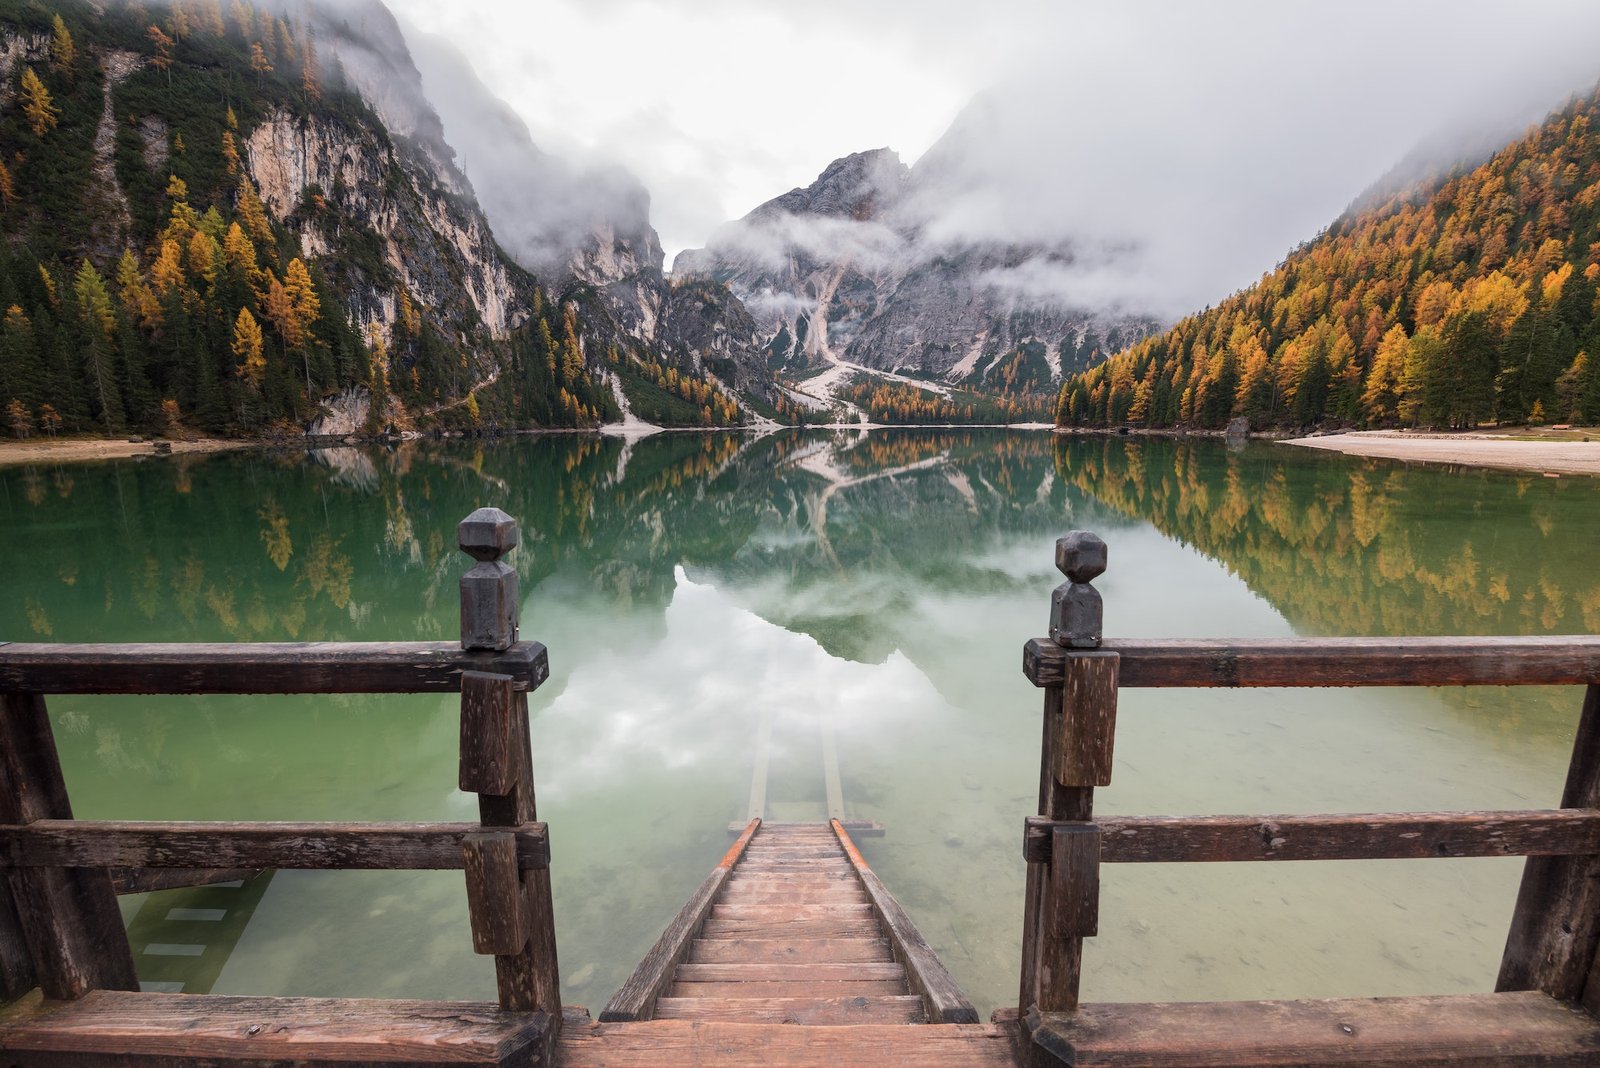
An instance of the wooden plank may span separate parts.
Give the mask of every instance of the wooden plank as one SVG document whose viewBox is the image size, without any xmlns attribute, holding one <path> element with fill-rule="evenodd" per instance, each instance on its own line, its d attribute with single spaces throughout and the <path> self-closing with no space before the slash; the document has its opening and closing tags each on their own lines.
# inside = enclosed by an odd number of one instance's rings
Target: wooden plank
<svg viewBox="0 0 1600 1068">
<path fill-rule="evenodd" d="M 846 919 L 867 918 L 874 915 L 869 901 L 828 903 L 805 902 L 770 904 L 728 903 L 725 893 L 712 907 L 709 918 L 723 920 L 763 921 L 798 919 Z"/>
<path fill-rule="evenodd" d="M 850 978 L 817 980 L 746 980 L 726 982 L 687 982 L 680 980 L 673 983 L 668 992 L 670 997 L 753 998 L 800 998 L 901 996 L 909 993 L 905 980 L 872 980 Z"/>
<path fill-rule="evenodd" d="M 816 998 L 660 998 L 655 1018 L 663 1020 L 683 1019 L 803 1025 L 900 1024 L 922 1023 L 925 1017 L 922 1000 L 915 996 L 855 996 Z"/>
<path fill-rule="evenodd" d="M 700 937 L 706 939 L 747 939 L 856 938 L 875 939 L 881 934 L 876 917 L 869 915 L 852 918 L 824 918 L 746 919 L 707 919 L 700 932 Z"/>
<path fill-rule="evenodd" d="M 1088 787 L 1107 786 L 1111 783 L 1117 704 L 1119 655 L 1111 652 L 1075 652 L 1066 662 L 1063 689 L 1063 719 L 1051 757 L 1056 780 L 1065 787 Z"/>
<path fill-rule="evenodd" d="M 887 962 L 893 960 L 887 939 L 793 939 L 782 940 L 760 939 L 696 940 L 691 943 L 689 957 L 694 963 L 709 964 L 771 963 L 778 964 L 805 963 L 836 964 L 855 962 Z"/>
<path fill-rule="evenodd" d="M 24 825 L 0 825 L 0 859 L 14 867 L 133 868 L 349 869 L 460 870 L 464 865 L 462 848 L 467 837 L 483 829 L 474 823 L 370 823 L 99 821 L 47 819 Z M 515 841 L 518 867 L 527 870 L 548 867 L 548 834 L 542 822 L 507 829 Z"/>
<path fill-rule="evenodd" d="M 1600 809 L 1305 815 L 1234 815 L 1179 817 L 1100 817 L 1096 822 L 1102 832 L 1102 861 L 1106 863 L 1236 862 L 1279 860 L 1408 859 L 1521 856 L 1552 856 L 1600 853 Z M 1048 863 L 1053 822 L 1036 817 L 1026 820 L 1023 858 L 1029 863 Z"/>
<path fill-rule="evenodd" d="M 509 832 L 469 834 L 462 845 L 471 930 L 475 953 L 487 955 L 520 953 L 528 942 L 529 934 L 522 887 L 520 882 L 515 838 Z"/>
<path fill-rule="evenodd" d="M 1530 858 L 1526 863 L 1496 986 L 1497 991 L 1541 990 L 1562 1001 L 1584 997 L 1586 983 L 1600 943 L 1600 855 Z M 1600 809 L 1600 685 L 1590 685 L 1586 691 L 1561 802 L 1562 809 Z"/>
<path fill-rule="evenodd" d="M 892 1065 L 920 1068 L 1016 1068 L 1009 1037 L 1002 1029 L 985 1025 L 911 1027 L 895 1024 L 805 1028 L 782 1024 L 726 1023 L 715 1021 L 655 1021 L 642 1023 L 578 1025 L 569 1021 L 563 1031 L 556 1060 L 565 1068 L 660 1068 L 667 1065 L 781 1065 L 785 1068 L 885 1068 Z"/>
<path fill-rule="evenodd" d="M 841 825 L 836 821 L 833 825 L 841 846 L 855 868 L 872 903 L 874 911 L 887 934 L 896 959 L 905 966 L 910 987 L 925 1001 L 928 1018 L 932 1023 L 953 1024 L 977 1023 L 978 1019 L 976 1011 L 900 904 L 871 870 Z"/>
<path fill-rule="evenodd" d="M 0 876 L 0 1002 L 13 1000 L 37 985 L 37 978 L 25 933 L 13 901 L 9 879 Z"/>
<path fill-rule="evenodd" d="M 1343 1065 L 1370 1068 L 1498 1068 L 1511 1065 L 1575 1066 L 1600 1064 L 1600 1023 L 1583 1011 L 1537 992 L 1424 997 L 1291 1001 L 1150 1004 L 1090 1004 L 1071 1014 L 1046 1014 L 1035 1020 L 1033 1038 L 1043 1063 L 1102 1068 L 1136 1068 L 1180 1064 L 1197 1068 L 1264 1068 L 1268 1066 Z"/>
<path fill-rule="evenodd" d="M 98 990 L 74 1002 L 42 1001 L 36 992 L 0 1012 L 0 1049 L 7 1051 L 6 1063 L 24 1063 L 30 1068 L 53 1068 L 136 1065 L 140 1068 L 189 1068 L 194 1065 L 469 1064 L 530 1063 L 548 1023 L 544 1014 L 505 1014 L 492 1003 L 427 1001 L 243 997 L 129 993 Z"/>
<path fill-rule="evenodd" d="M 632 1021 L 651 1019 L 657 999 L 672 981 L 674 971 L 687 955 L 717 897 L 718 892 L 760 826 L 760 819 L 752 819 L 743 833 L 677 914 L 631 975 L 607 1003 L 599 1016 L 602 1021 Z"/>
<path fill-rule="evenodd" d="M 723 983 L 758 980 L 774 981 L 833 980 L 845 981 L 860 980 L 886 981 L 903 980 L 906 974 L 904 966 L 898 962 L 880 963 L 818 964 L 711 964 L 686 962 L 678 966 L 677 978 L 680 982 L 703 983 Z"/>
<path fill-rule="evenodd" d="M 1306 687 L 1496 685 L 1573 685 L 1600 682 L 1600 636 L 1577 635 L 1553 637 L 1480 637 L 1245 639 L 1106 639 L 1101 648 L 1122 655 L 1120 685 L 1127 687 Z M 1044 638 L 1031 639 L 1024 648 L 1024 674 L 1039 688 L 1062 684 L 1066 662 L 1073 653 Z"/>
<path fill-rule="evenodd" d="M 45 994 L 56 999 L 75 999 L 96 988 L 134 990 L 137 984 L 132 956 L 109 875 L 102 867 L 68 868 L 14 868 L 6 875 L 16 922 L 7 939 L 20 929 L 31 959 L 31 972 Z M 43 697 L 36 694 L 0 693 L 0 824 L 39 826 L 42 822 L 71 821 L 72 811 Z M 27 971 L 15 959 L 15 948 L 6 952 L 12 959 L 3 985 L 10 987 L 24 983 Z"/>
<path fill-rule="evenodd" d="M 1101 835 L 1099 828 L 1093 823 L 1059 823 L 1054 826 L 1051 863 L 1050 922 L 1053 934 L 1059 938 L 1079 938 L 1095 936 L 1098 932 L 1099 890 L 1100 885 Z"/>
<path fill-rule="evenodd" d="M 465 653 L 456 642 L 398 642 L 394 643 L 237 643 L 81 644 L 14 643 L 0 648 L 0 690 L 56 694 L 258 694 L 457 692 L 464 671 L 484 671 L 511 676 L 518 691 L 534 690 L 548 678 L 548 655 L 542 643 L 524 641 L 500 653 Z"/>
<path fill-rule="evenodd" d="M 133 868 L 109 868 L 114 890 L 119 896 L 165 890 L 197 887 L 246 880 L 260 874 L 261 869 L 207 869 L 189 868 L 167 869 Z"/>
<path fill-rule="evenodd" d="M 514 696 L 514 680 L 507 675 L 470 671 L 462 674 L 459 763 L 459 786 L 462 791 L 503 796 L 510 793 L 516 782 L 516 733 L 513 719 L 517 706 Z"/>
</svg>

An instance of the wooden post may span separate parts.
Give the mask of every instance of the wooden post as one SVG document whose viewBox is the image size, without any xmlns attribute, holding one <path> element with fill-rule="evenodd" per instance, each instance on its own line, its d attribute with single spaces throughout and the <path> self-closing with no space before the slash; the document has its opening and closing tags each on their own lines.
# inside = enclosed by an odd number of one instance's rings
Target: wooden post
<svg viewBox="0 0 1600 1068">
<path fill-rule="evenodd" d="M 495 955 L 500 1005 L 508 1010 L 545 1012 L 549 1017 L 547 1035 L 552 1041 L 560 1026 L 561 1002 L 549 869 L 517 870 L 507 862 L 506 837 L 487 833 L 466 844 L 467 885 L 476 950 Z M 479 671 L 462 673 L 462 705 L 460 783 L 463 789 L 478 793 L 481 824 L 486 828 L 510 828 L 537 821 L 526 693 L 515 690 L 512 677 Z M 462 648 L 466 650 L 504 651 L 517 641 L 519 604 L 516 572 L 500 560 L 520 540 L 515 520 L 496 508 L 473 511 L 458 527 L 459 547 L 479 562 L 461 579 Z"/>
<path fill-rule="evenodd" d="M 0 907 L 13 906 L 18 925 L 28 947 L 32 973 L 46 998 L 75 999 L 95 989 L 138 990 L 134 963 L 109 873 L 103 868 L 16 867 L 9 871 L 10 901 L 0 900 Z M 43 697 L 36 694 L 0 693 L 0 824 L 29 824 L 42 819 L 72 819 L 71 807 Z M 4 987 L 10 989 L 28 978 L 13 947 L 4 953 Z M 8 917 L 0 914 L 0 927 L 7 926 Z"/>
<path fill-rule="evenodd" d="M 1068 651 L 1062 684 L 1045 687 L 1041 759 L 1039 813 L 1045 819 L 1082 823 L 1070 834 L 1057 835 L 1051 862 L 1027 864 L 1020 1013 L 1074 1011 L 1078 1004 L 1083 938 L 1096 932 L 1099 884 L 1099 833 L 1092 823 L 1094 787 L 1110 783 L 1119 655 L 1098 650 L 1102 640 L 1102 599 L 1089 583 L 1107 568 L 1107 546 L 1094 534 L 1075 530 L 1057 541 L 1057 566 L 1069 579 L 1052 594 L 1050 638 Z"/>
<path fill-rule="evenodd" d="M 1496 991 L 1541 990 L 1560 1000 L 1582 999 L 1591 1009 L 1600 1003 L 1600 975 L 1596 975 L 1596 956 L 1600 941 L 1600 855 L 1534 856 L 1527 859 L 1496 986 Z M 1587 689 L 1561 804 L 1562 808 L 1600 809 L 1600 685 L 1590 684 Z"/>
</svg>

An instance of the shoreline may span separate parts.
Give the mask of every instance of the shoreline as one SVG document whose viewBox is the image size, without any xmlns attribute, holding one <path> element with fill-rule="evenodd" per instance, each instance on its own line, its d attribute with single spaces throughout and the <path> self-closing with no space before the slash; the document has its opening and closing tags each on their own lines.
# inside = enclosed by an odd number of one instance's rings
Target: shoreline
<svg viewBox="0 0 1600 1068">
<path fill-rule="evenodd" d="M 1501 436 L 1491 433 L 1426 433 L 1378 430 L 1349 432 L 1281 440 L 1281 444 L 1337 452 L 1353 456 L 1536 473 L 1554 477 L 1566 475 L 1600 476 L 1600 440 Z"/>
<path fill-rule="evenodd" d="M 105 439 L 33 439 L 0 441 L 0 467 L 63 463 L 75 463 L 169 455 L 212 453 L 260 447 L 269 443 L 263 441 L 204 438 L 191 440 L 162 440 L 161 445 L 170 446 L 170 452 L 157 452 L 155 441 L 147 440 L 138 441 Z"/>
<path fill-rule="evenodd" d="M 309 450 L 396 444 L 402 441 L 432 440 L 430 435 L 407 434 L 401 438 L 365 437 L 332 437 L 159 440 L 170 450 L 157 451 L 157 441 L 88 438 L 0 440 L 0 468 L 46 464 L 83 463 L 172 455 L 201 454 L 254 449 L 267 450 Z M 619 423 L 577 428 L 534 428 L 485 434 L 484 439 L 583 434 L 617 437 L 629 440 L 665 433 L 768 433 L 778 430 L 842 430 L 975 429 L 1052 431 L 1056 428 L 1046 423 L 977 424 L 897 424 L 849 423 L 791 425 L 770 423 L 723 427 L 675 427 Z M 464 435 L 450 434 L 443 440 L 466 440 Z"/>
</svg>

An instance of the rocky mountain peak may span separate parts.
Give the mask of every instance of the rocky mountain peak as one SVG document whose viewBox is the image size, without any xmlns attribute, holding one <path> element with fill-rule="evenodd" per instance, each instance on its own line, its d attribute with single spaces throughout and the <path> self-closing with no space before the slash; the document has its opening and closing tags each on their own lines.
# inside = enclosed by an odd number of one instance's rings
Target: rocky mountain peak
<svg viewBox="0 0 1600 1068">
<path fill-rule="evenodd" d="M 803 189 L 795 189 L 758 207 L 746 217 L 747 221 L 771 217 L 782 213 L 861 220 L 876 218 L 898 200 L 910 179 L 911 171 L 890 148 L 881 148 L 846 156 L 833 161 L 812 184 Z"/>
</svg>

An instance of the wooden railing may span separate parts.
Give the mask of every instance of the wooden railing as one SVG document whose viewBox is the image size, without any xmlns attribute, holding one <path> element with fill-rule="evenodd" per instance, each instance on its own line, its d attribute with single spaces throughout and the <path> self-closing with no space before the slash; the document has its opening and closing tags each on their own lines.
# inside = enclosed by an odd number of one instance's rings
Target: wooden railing
<svg viewBox="0 0 1600 1068">
<path fill-rule="evenodd" d="M 519 641 L 517 574 L 501 559 L 519 542 L 516 522 L 498 509 L 479 509 L 458 525 L 459 547 L 477 561 L 462 578 L 460 642 L 135 645 L 0 644 L 0 869 L 0 998 L 15 999 L 37 986 L 45 999 L 72 1003 L 99 991 L 138 991 L 139 985 L 113 888 L 114 873 L 125 881 L 153 869 L 447 869 L 464 871 L 474 950 L 495 957 L 500 1009 L 527 1016 L 517 1035 L 549 1047 L 561 1017 L 546 826 L 537 820 L 526 697 L 548 677 L 547 651 L 540 643 Z M 477 823 L 231 823 L 75 820 L 45 707 L 46 694 L 178 694 L 453 693 L 461 693 L 459 787 L 479 796 Z M 284 999 L 296 1028 L 314 1030 L 344 1012 L 363 1017 L 381 1038 L 383 1003 Z M 431 1043 L 466 1058 L 472 1046 L 452 1031 L 458 1021 L 432 1035 L 394 1034 L 412 1057 L 423 1059 Z M 173 995 L 129 994 L 114 1001 L 121 1019 L 159 1018 Z M 257 1023 L 239 1034 L 265 1057 L 262 999 L 249 999 Z M 223 1018 L 240 1007 L 209 995 L 193 1014 Z M 504 1027 L 485 1048 L 510 1048 Z M 226 1043 L 203 1049 L 226 1060 Z M 24 1038 L 0 1032 L 0 1048 Z M 414 1002 L 399 1015 L 419 1018 Z"/>
<path fill-rule="evenodd" d="M 1527 856 L 1527 862 L 1496 987 L 1499 992 L 1535 991 L 1600 1012 L 1600 660 L 1600 637 L 1277 639 L 1252 641 L 1102 640 L 1100 594 L 1089 584 L 1107 568 L 1107 546 L 1091 533 L 1072 532 L 1057 543 L 1057 564 L 1069 580 L 1054 593 L 1049 637 L 1026 643 L 1023 672 L 1045 692 L 1039 814 L 1025 821 L 1024 850 L 1027 872 L 1020 1011 L 1038 1029 L 1043 1018 L 1078 1013 L 1083 940 L 1096 934 L 1102 863 Z M 1517 685 L 1586 685 L 1587 689 L 1561 808 L 1543 811 L 1151 817 L 1094 817 L 1094 789 L 1111 784 L 1118 693 L 1121 687 L 1297 687 Z M 1182 1031 L 1204 1015 L 1193 1005 L 1167 1019 L 1145 1007 L 1145 1038 L 1168 1026 L 1174 1049 L 1201 1039 Z M 1475 1005 L 1471 1014 L 1429 1009 L 1440 1020 L 1483 1019 L 1488 1009 Z M 1207 1020 L 1235 1019 L 1244 1003 L 1222 1003 Z M 1275 1002 L 1273 1028 L 1296 1015 Z M 1098 1017 L 1101 1034 L 1116 1031 L 1121 1022 Z M 1327 1022 L 1307 1008 L 1308 1032 Z M 1361 1029 L 1349 1022 L 1338 1033 L 1353 1039 Z M 1319 1063 L 1310 1045 L 1295 1054 Z M 1158 1044 L 1140 1049 L 1160 1062 Z M 1072 1046 L 1073 1056 L 1086 1057 L 1086 1047 Z"/>
</svg>

